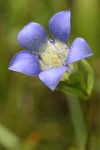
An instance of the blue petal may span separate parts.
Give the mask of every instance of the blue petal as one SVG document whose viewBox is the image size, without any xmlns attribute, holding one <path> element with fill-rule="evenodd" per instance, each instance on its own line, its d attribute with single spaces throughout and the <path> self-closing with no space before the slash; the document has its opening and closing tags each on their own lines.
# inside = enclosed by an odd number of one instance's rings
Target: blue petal
<svg viewBox="0 0 100 150">
<path fill-rule="evenodd" d="M 41 67 L 37 57 L 32 54 L 34 53 L 27 51 L 22 51 L 18 53 L 13 57 L 13 59 L 11 61 L 8 69 L 11 70 L 23 73 L 30 76 L 34 76 L 39 74 L 41 70 Z"/>
<path fill-rule="evenodd" d="M 61 67 L 57 68 L 52 68 L 44 71 L 39 74 L 40 81 L 41 79 L 43 83 L 44 81 L 44 84 L 50 88 L 52 90 L 54 90 L 58 84 L 62 76 L 67 69 L 67 67 Z"/>
<path fill-rule="evenodd" d="M 18 36 L 18 40 L 21 46 L 26 49 L 29 50 L 36 52 L 39 52 L 39 49 L 42 45 L 47 43 L 47 38 L 46 33 L 44 29 L 40 24 L 33 22 L 32 22 L 28 24 L 19 32 Z"/>
<path fill-rule="evenodd" d="M 89 46 L 83 38 L 76 38 L 72 44 L 70 48 L 70 49 L 67 59 L 67 63 L 69 64 L 80 60 L 93 55 L 93 54 Z"/>
<path fill-rule="evenodd" d="M 70 32 L 70 11 L 69 10 L 67 11 L 62 11 L 55 14 L 50 20 L 49 24 L 50 30 L 55 39 L 56 39 L 64 43 L 66 43 L 67 38 L 68 39 Z"/>
</svg>

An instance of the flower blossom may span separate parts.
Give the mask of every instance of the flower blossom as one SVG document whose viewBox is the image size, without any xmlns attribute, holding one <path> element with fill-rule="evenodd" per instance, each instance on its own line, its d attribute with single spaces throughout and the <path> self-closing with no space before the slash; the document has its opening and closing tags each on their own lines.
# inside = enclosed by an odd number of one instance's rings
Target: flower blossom
<svg viewBox="0 0 100 150">
<path fill-rule="evenodd" d="M 76 62 L 80 60 L 88 57 L 92 55 L 94 55 L 93 54 L 89 46 L 84 39 L 79 37 L 75 39 L 71 46 L 68 46 L 66 43 L 70 33 L 70 10 L 67 10 L 56 13 L 50 20 L 49 23 L 49 28 L 51 33 L 53 37 L 53 40 L 49 39 L 48 38 L 46 34 L 45 30 L 40 24 L 33 22 L 32 22 L 28 24 L 19 32 L 18 37 L 18 41 L 20 45 L 24 48 L 24 50 L 16 54 L 11 61 L 9 67 L 10 70 L 16 71 L 31 76 L 38 76 L 42 82 L 52 90 L 54 90 L 57 86 L 59 82 L 62 78 L 65 73 L 66 72 L 67 72 L 71 73 L 74 69 L 72 65 L 72 63 Z"/>
</svg>

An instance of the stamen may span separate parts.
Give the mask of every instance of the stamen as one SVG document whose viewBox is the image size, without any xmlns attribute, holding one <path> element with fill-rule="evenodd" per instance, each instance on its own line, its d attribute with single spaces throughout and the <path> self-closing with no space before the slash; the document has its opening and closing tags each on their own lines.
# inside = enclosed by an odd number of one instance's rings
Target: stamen
<svg viewBox="0 0 100 150">
<path fill-rule="evenodd" d="M 42 62 L 42 64 L 40 61 L 43 70 L 51 68 L 61 67 L 62 66 L 66 66 L 65 60 L 66 60 L 69 50 L 67 45 L 60 42 L 59 41 L 49 40 L 47 44 L 45 52 L 41 53 L 40 55 Z"/>
<path fill-rule="evenodd" d="M 64 65 L 68 68 L 68 72 L 71 73 L 73 73 L 74 72 L 72 67 L 68 64 Z"/>
<path fill-rule="evenodd" d="M 68 71 L 69 73 L 73 73 L 74 72 L 72 68 L 73 67 L 68 66 Z"/>
<path fill-rule="evenodd" d="M 39 52 L 32 51 L 33 54 L 37 56 L 39 55 Z"/>
</svg>

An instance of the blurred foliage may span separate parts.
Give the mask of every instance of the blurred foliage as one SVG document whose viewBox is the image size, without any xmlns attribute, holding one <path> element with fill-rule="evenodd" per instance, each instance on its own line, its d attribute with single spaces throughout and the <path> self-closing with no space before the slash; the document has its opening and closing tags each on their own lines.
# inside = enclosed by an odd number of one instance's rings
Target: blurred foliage
<svg viewBox="0 0 100 150">
<path fill-rule="evenodd" d="M 22 49 L 19 45 L 17 39 L 17 35 L 20 29 L 26 24 L 33 21 L 42 24 L 45 28 L 49 37 L 51 36 L 49 30 L 48 26 L 48 22 L 51 16 L 55 14 L 56 12 L 70 8 L 71 12 L 71 34 L 68 43 L 70 44 L 77 37 L 84 37 L 92 49 L 94 56 L 88 59 L 89 62 L 95 73 L 95 84 L 93 92 L 91 97 L 89 101 L 80 101 L 80 102 L 86 123 L 89 116 L 88 113 L 89 112 L 91 118 L 89 128 L 90 137 L 88 140 L 88 145 L 86 150 L 100 150 L 100 85 L 100 50 L 99 52 L 100 44 L 100 0 L 35 0 L 0 0 L 0 125 L 0 144 L 0 150 L 12 149 L 17 150 L 57 150 L 75 150 L 76 145 L 75 136 L 74 130 L 72 125 L 67 102 L 65 96 L 61 93 L 56 91 L 52 92 L 36 78 L 29 77 L 25 75 L 16 72 L 12 72 L 7 69 L 10 61 L 14 54 Z M 12 138 L 16 139 L 19 142 L 15 142 Z M 77 123 L 77 117 L 76 120 Z"/>
</svg>

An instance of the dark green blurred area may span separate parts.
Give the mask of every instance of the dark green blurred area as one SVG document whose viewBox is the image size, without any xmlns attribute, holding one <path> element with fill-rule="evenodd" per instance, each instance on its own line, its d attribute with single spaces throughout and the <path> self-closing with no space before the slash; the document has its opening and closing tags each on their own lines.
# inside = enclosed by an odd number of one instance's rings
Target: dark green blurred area
<svg viewBox="0 0 100 150">
<path fill-rule="evenodd" d="M 87 60 L 91 65 L 94 71 L 95 75 L 95 84 L 92 96 L 90 100 L 91 102 L 91 134 L 89 144 L 89 150 L 100 150 L 100 67 L 100 27 L 100 0 L 4 0 L 0 0 L 0 125 L 1 125 L 19 138 L 20 138 L 20 144 L 22 148 L 17 149 L 26 150 L 74 150 L 75 140 L 75 134 L 72 126 L 69 112 L 65 96 L 61 93 L 56 91 L 52 92 L 36 77 L 34 78 L 15 72 L 10 71 L 7 69 L 11 59 L 18 52 L 23 49 L 18 43 L 17 38 L 18 33 L 24 25 L 32 21 L 37 22 L 44 26 L 46 30 L 49 37 L 51 37 L 49 30 L 48 23 L 50 18 L 57 12 L 70 8 L 71 12 L 71 33 L 68 42 L 70 45 L 76 37 L 83 37 L 87 41 L 91 48 L 94 54 L 95 55 Z M 2 137 L 1 132 L 0 133 L 0 150 L 7 150 L 5 143 L 8 139 L 4 133 Z M 87 101 L 80 101 L 81 103 L 84 116 L 86 119 Z M 16 147 L 17 146 L 12 143 Z"/>
</svg>

